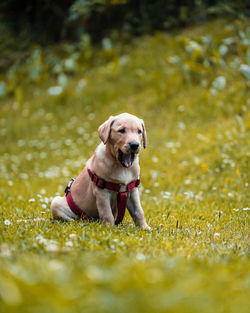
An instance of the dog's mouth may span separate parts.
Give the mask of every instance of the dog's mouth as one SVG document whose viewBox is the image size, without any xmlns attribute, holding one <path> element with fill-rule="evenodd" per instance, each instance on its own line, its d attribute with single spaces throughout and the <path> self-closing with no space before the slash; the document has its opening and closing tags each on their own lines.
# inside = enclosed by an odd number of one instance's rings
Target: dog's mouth
<svg viewBox="0 0 250 313">
<path fill-rule="evenodd" d="M 122 166 L 126 168 L 128 168 L 132 165 L 134 160 L 135 154 L 134 152 L 126 154 L 124 153 L 119 149 L 119 160 Z"/>
</svg>

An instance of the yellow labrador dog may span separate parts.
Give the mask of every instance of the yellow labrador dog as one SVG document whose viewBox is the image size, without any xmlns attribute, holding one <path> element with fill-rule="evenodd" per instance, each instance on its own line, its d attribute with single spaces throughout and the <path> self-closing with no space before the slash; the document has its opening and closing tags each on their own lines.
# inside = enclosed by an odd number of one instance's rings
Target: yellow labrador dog
<svg viewBox="0 0 250 313">
<path fill-rule="evenodd" d="M 99 136 L 102 141 L 92 156 L 87 162 L 86 166 L 75 180 L 71 180 L 65 190 L 66 196 L 62 197 L 57 196 L 53 200 L 51 204 L 52 215 L 54 219 L 60 219 L 70 221 L 78 217 L 93 218 L 98 218 L 101 222 L 113 225 L 114 223 L 118 224 L 122 221 L 126 207 L 135 222 L 135 224 L 145 229 L 150 229 L 145 219 L 139 196 L 138 186 L 140 182 L 139 154 L 143 142 L 144 149 L 146 146 L 146 129 L 143 121 L 135 116 L 127 113 L 123 113 L 116 116 L 112 116 L 100 126 L 98 130 Z"/>
</svg>

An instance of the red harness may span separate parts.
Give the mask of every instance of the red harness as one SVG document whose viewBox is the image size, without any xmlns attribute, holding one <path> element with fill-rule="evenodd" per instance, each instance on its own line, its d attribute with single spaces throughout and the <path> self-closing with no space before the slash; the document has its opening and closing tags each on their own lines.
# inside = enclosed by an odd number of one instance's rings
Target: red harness
<svg viewBox="0 0 250 313">
<path fill-rule="evenodd" d="M 122 222 L 122 221 L 124 217 L 127 204 L 127 192 L 129 192 L 136 187 L 138 187 L 140 183 L 140 179 L 133 181 L 127 185 L 126 186 L 126 190 L 121 192 L 120 190 L 122 185 L 110 182 L 109 182 L 99 177 L 93 172 L 89 169 L 87 169 L 89 175 L 91 179 L 95 184 L 98 187 L 102 189 L 107 189 L 112 191 L 117 192 L 117 202 L 118 214 L 117 218 L 115 222 L 116 225 Z M 70 208 L 77 216 L 81 218 L 83 217 L 87 218 L 87 216 L 75 203 L 72 198 L 70 190 L 71 186 L 75 179 L 71 179 L 65 190 L 66 196 L 67 201 Z"/>
</svg>

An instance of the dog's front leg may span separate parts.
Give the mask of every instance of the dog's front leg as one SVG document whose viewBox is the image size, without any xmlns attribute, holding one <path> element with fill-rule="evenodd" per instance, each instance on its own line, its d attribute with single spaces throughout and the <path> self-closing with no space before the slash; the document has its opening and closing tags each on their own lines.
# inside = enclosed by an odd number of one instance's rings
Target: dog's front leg
<svg viewBox="0 0 250 313">
<path fill-rule="evenodd" d="M 133 219 L 135 224 L 141 228 L 150 230 L 151 229 L 146 222 L 143 210 L 141 206 L 138 188 L 134 188 L 131 192 L 130 197 L 127 202 L 127 207 L 131 216 Z"/>
<path fill-rule="evenodd" d="M 114 225 L 114 217 L 112 213 L 110 193 L 106 192 L 108 191 L 98 189 L 98 191 L 96 194 L 96 203 L 99 215 L 100 222 L 103 223 L 107 224 Z"/>
</svg>

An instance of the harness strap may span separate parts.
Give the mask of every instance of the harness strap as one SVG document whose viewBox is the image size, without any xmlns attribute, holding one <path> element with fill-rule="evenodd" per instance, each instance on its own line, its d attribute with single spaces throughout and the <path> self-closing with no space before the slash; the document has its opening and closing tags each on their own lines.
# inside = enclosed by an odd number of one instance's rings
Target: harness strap
<svg viewBox="0 0 250 313">
<path fill-rule="evenodd" d="M 116 183 L 109 182 L 104 179 L 99 177 L 93 172 L 89 169 L 87 169 L 88 171 L 88 173 L 92 181 L 95 183 L 97 187 L 104 189 L 104 188 L 109 190 L 114 191 L 119 193 L 121 188 L 121 185 Z M 140 183 L 140 178 L 136 179 L 138 180 L 133 181 L 127 185 L 126 186 L 126 191 L 124 192 L 129 192 L 136 187 L 138 187 Z"/>
<path fill-rule="evenodd" d="M 96 185 L 98 187 L 102 189 L 107 189 L 112 191 L 117 192 L 117 204 L 118 214 L 115 223 L 117 225 L 121 223 L 124 217 L 127 204 L 127 192 L 129 192 L 136 187 L 138 187 L 140 183 L 140 179 L 133 181 L 127 185 L 126 186 L 126 191 L 124 191 L 120 192 L 121 186 L 120 184 L 112 183 L 113 182 L 108 182 L 102 178 L 99 177 L 93 172 L 89 169 L 87 169 L 89 175 L 91 179 Z M 66 199 L 69 206 L 73 213 L 75 213 L 78 217 L 83 218 L 88 218 L 86 214 L 75 204 L 71 195 L 70 188 L 74 181 L 72 178 L 66 187 L 65 192 Z"/>
<path fill-rule="evenodd" d="M 80 218 L 88 218 L 86 214 L 77 206 L 73 200 L 70 190 L 71 187 L 75 179 L 73 177 L 68 184 L 65 189 L 65 196 L 68 204 L 73 213 L 77 215 Z"/>
<path fill-rule="evenodd" d="M 89 169 L 87 169 L 89 175 L 91 179 L 96 185 L 98 187 L 104 189 L 104 188 L 113 191 L 117 192 L 117 203 L 118 213 L 117 218 L 115 222 L 116 225 L 121 223 L 124 217 L 127 204 L 127 192 L 129 192 L 136 187 L 138 187 L 140 183 L 140 179 L 133 181 L 127 185 L 126 186 L 126 191 L 120 192 L 121 186 L 120 184 L 112 183 L 113 182 L 108 182 L 104 179 L 99 177 L 93 172 Z"/>
<path fill-rule="evenodd" d="M 127 201 L 127 194 L 124 192 L 119 192 L 117 196 L 117 203 L 118 213 L 117 218 L 115 222 L 116 225 L 120 224 L 122 221 L 124 217 L 126 209 Z"/>
<path fill-rule="evenodd" d="M 73 200 L 72 195 L 71 197 L 71 193 L 69 190 L 68 193 L 66 195 L 66 199 L 69 206 L 73 213 L 74 213 L 80 218 L 86 218 L 86 219 L 88 218 L 86 214 L 77 206 Z"/>
</svg>

